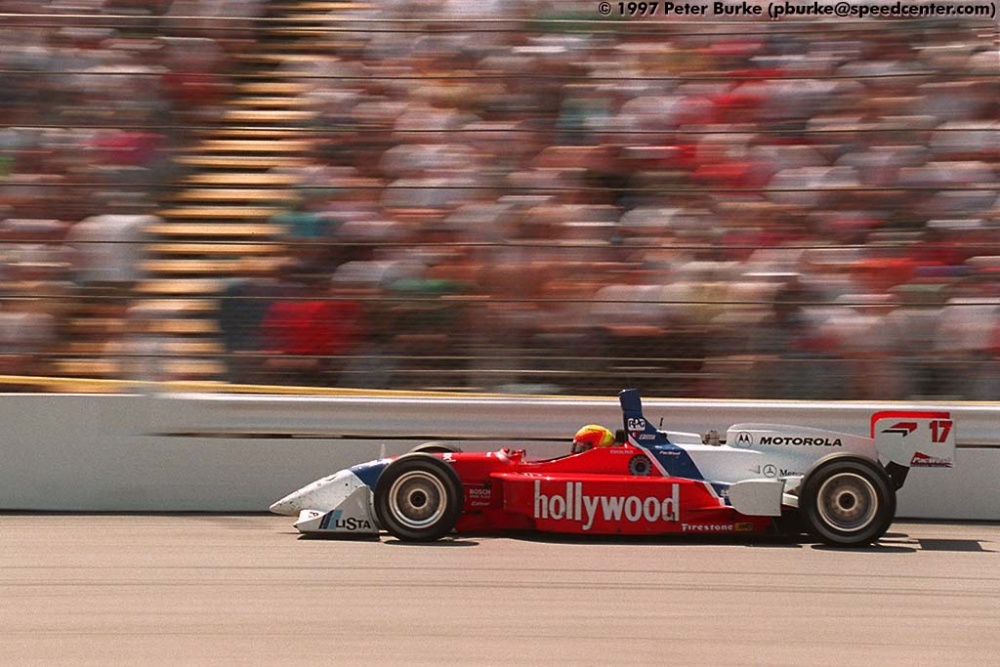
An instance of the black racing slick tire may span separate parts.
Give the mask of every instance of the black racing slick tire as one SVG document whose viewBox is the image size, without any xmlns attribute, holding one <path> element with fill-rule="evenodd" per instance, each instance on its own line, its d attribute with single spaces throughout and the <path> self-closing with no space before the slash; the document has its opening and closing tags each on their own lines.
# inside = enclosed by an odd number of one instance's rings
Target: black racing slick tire
<svg viewBox="0 0 1000 667">
<path fill-rule="evenodd" d="M 388 465 L 377 481 L 374 492 L 374 508 L 379 523 L 389 534 L 403 541 L 426 542 L 437 540 L 452 531 L 462 511 L 464 502 L 461 482 L 452 467 L 439 457 L 423 452 L 405 454 Z"/>
<path fill-rule="evenodd" d="M 437 453 L 458 453 L 462 451 L 458 446 L 444 442 L 433 441 L 429 442 L 426 442 L 416 446 L 409 450 L 409 453 L 421 452 L 434 454 Z"/>
<path fill-rule="evenodd" d="M 848 547 L 868 545 L 878 540 L 888 529 L 895 517 L 896 499 L 894 488 L 888 474 L 876 463 L 853 456 L 834 456 L 819 462 L 806 476 L 800 492 L 799 510 L 807 531 L 816 538 L 829 545 Z"/>
</svg>

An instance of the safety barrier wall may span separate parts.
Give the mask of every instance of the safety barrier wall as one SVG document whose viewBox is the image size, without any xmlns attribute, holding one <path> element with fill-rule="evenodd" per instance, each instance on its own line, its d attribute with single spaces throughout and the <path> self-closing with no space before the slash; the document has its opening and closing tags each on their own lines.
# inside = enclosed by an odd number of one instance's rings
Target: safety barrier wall
<svg viewBox="0 0 1000 667">
<path fill-rule="evenodd" d="M 616 429 L 622 423 L 617 399 L 353 395 L 315 397 L 211 394 L 45 395 L 0 395 L 0 510 L 103 511 L 262 511 L 275 499 L 312 480 L 358 462 L 400 453 L 425 440 L 457 440 L 466 451 L 508 445 L 527 449 L 531 455 L 547 456 L 566 452 L 572 433 L 582 424 L 596 422 Z M 899 516 L 917 518 L 1000 520 L 1000 404 L 932 404 L 935 409 L 949 409 L 955 417 L 959 450 L 955 469 L 913 470 L 900 494 Z M 866 435 L 871 413 L 881 408 L 928 408 L 929 404 L 893 404 L 644 400 L 646 416 L 670 430 L 702 432 L 712 427 L 723 432 L 730 424 L 750 421 L 796 424 Z"/>
</svg>

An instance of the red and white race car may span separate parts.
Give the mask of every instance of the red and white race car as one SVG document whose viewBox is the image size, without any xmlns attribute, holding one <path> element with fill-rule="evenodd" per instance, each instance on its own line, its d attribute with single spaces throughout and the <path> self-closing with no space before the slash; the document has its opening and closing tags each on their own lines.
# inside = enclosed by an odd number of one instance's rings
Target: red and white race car
<svg viewBox="0 0 1000 667">
<path fill-rule="evenodd" d="M 619 394 L 624 426 L 611 446 L 594 448 L 552 459 L 532 460 L 521 450 L 502 449 L 489 452 L 450 451 L 447 446 L 433 445 L 401 456 L 360 464 L 318 480 L 272 504 L 271 512 L 299 517 L 295 525 L 301 532 L 346 536 L 374 536 L 382 530 L 403 541 L 432 541 L 451 533 L 530 531 L 584 535 L 757 534 L 799 525 L 824 543 L 841 546 L 867 545 L 881 538 L 895 517 L 896 495 L 911 467 L 940 468 L 953 466 L 956 429 L 948 411 L 882 411 L 871 416 L 868 437 L 803 427 L 748 423 L 731 426 L 722 439 L 714 432 L 704 435 L 660 430 L 644 417 L 637 390 L 624 390 Z"/>
</svg>

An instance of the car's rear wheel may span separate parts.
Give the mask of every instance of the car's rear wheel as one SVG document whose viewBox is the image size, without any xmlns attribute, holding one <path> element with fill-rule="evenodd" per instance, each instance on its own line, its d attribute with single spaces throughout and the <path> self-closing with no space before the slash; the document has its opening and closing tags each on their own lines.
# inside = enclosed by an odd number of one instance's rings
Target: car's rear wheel
<svg viewBox="0 0 1000 667">
<path fill-rule="evenodd" d="M 891 481 L 885 471 L 876 464 L 856 457 L 836 457 L 820 462 L 805 478 L 800 495 L 800 511 L 807 530 L 815 537 L 828 544 L 839 546 L 859 546 L 869 544 L 879 539 L 887 530 L 894 519 L 896 500 Z"/>
<path fill-rule="evenodd" d="M 437 457 L 425 452 L 405 454 L 387 466 L 380 476 L 374 491 L 375 512 L 380 524 L 391 535 L 403 541 L 425 542 L 436 540 L 447 534 L 454 528 L 463 508 L 463 496 L 461 482 L 452 467 Z"/>
</svg>

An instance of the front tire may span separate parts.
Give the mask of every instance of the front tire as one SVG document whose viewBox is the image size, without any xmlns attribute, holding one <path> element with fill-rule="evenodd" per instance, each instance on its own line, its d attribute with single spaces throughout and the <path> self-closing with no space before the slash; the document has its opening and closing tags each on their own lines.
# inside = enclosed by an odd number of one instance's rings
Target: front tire
<svg viewBox="0 0 1000 667">
<path fill-rule="evenodd" d="M 892 483 L 885 471 L 877 464 L 855 457 L 834 457 L 821 462 L 806 476 L 800 495 L 800 512 L 808 532 L 824 543 L 836 546 L 860 546 L 874 543 L 887 531 L 894 518 L 896 506 L 896 498 Z"/>
<path fill-rule="evenodd" d="M 380 525 L 391 535 L 403 541 L 426 542 L 437 540 L 453 529 L 463 509 L 463 495 L 461 482 L 452 467 L 437 457 L 427 453 L 419 452 L 404 455 L 389 464 L 380 476 L 374 491 L 374 509 Z"/>
<path fill-rule="evenodd" d="M 414 446 L 408 453 L 422 452 L 427 453 L 459 453 L 462 451 L 460 447 L 450 443 L 435 441 L 431 441 Z"/>
</svg>

